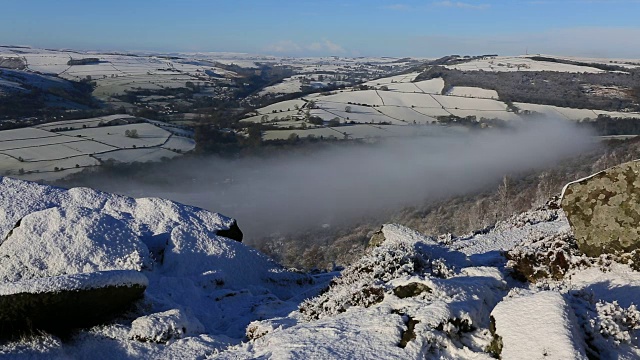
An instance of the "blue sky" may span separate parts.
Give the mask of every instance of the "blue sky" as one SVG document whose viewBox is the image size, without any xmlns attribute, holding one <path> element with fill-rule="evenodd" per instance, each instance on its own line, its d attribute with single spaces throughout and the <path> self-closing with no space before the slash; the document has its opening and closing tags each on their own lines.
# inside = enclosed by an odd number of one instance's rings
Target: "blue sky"
<svg viewBox="0 0 640 360">
<path fill-rule="evenodd" d="M 546 1 L 504 0 L 419 1 L 347 0 L 173 0 L 0 0 L 0 43 L 46 47 L 98 50 L 215 51 L 243 52 L 278 55 L 309 56 L 331 55 L 352 56 L 416 56 L 431 57 L 454 54 L 498 53 L 504 55 L 521 54 L 525 52 L 612 57 L 640 57 L 640 0 L 552 0 Z"/>
</svg>

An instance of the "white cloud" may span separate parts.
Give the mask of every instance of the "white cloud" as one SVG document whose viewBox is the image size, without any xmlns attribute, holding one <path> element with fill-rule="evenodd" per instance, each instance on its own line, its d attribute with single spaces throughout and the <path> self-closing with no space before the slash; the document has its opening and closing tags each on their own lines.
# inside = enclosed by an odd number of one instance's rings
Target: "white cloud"
<svg viewBox="0 0 640 360">
<path fill-rule="evenodd" d="M 271 53 L 288 54 L 293 54 L 297 55 L 305 53 L 311 53 L 320 55 L 325 54 L 333 55 L 338 54 L 343 54 L 347 52 L 343 47 L 327 39 L 321 40 L 306 44 L 302 44 L 289 40 L 284 40 L 264 47 L 263 50 Z"/>
<path fill-rule="evenodd" d="M 433 4 L 437 6 L 446 7 L 460 8 L 465 9 L 469 9 L 480 10 L 489 8 L 490 6 L 489 4 L 479 3 L 481 4 L 467 3 L 468 2 L 455 1 L 445 0 L 447 1 L 442 1 L 434 2 Z"/>
</svg>

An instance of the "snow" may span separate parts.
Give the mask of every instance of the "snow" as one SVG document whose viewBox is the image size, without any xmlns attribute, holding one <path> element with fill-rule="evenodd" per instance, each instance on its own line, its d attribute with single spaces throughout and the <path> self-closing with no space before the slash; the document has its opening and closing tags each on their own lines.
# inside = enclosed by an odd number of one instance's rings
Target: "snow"
<svg viewBox="0 0 640 360">
<path fill-rule="evenodd" d="M 467 87 L 457 86 L 459 87 L 453 87 L 446 95 L 477 98 L 496 99 L 496 101 L 499 97 L 497 91 L 473 87 Z"/>
<path fill-rule="evenodd" d="M 441 78 L 434 79 L 416 82 L 414 84 L 425 93 L 436 94 L 441 94 L 444 88 L 445 84 L 444 80 Z"/>
<path fill-rule="evenodd" d="M 0 282 L 13 282 L 31 279 L 112 270 L 140 270 L 151 265 L 150 255 L 146 246 L 126 224 L 109 215 L 86 208 L 67 207 L 63 209 L 57 207 L 31 213 L 20 220 L 20 225 L 13 229 L 0 246 L 0 257 L 5 259 L 0 265 Z"/>
<path fill-rule="evenodd" d="M 335 102 L 339 103 L 346 104 L 350 102 L 357 104 L 374 105 L 384 105 L 377 91 L 373 90 L 364 90 L 362 91 L 346 91 L 337 93 L 333 95 L 322 96 L 317 99 L 319 100 L 329 102 Z"/>
<path fill-rule="evenodd" d="M 433 98 L 448 109 L 474 110 L 481 111 L 506 111 L 507 107 L 506 104 L 495 100 L 486 99 L 468 98 L 451 96 L 437 95 L 433 95 Z"/>
<path fill-rule="evenodd" d="M 549 117 L 554 118 L 565 119 L 573 121 L 581 121 L 585 119 L 594 119 L 598 117 L 598 112 L 588 109 L 582 109 L 566 108 L 548 105 L 544 105 L 523 103 L 514 103 L 515 106 L 522 110 L 529 110 L 529 111 L 541 113 Z"/>
<path fill-rule="evenodd" d="M 571 359 L 587 359 L 584 342 L 577 330 L 578 325 L 570 307 L 559 292 L 541 292 L 530 296 L 518 297 L 505 300 L 498 304 L 492 313 L 496 323 L 496 333 L 501 336 L 504 347 L 501 356 L 505 359 Z"/>
<path fill-rule="evenodd" d="M 419 93 L 409 93 L 383 92 L 379 92 L 380 96 L 384 99 L 384 105 L 393 106 L 412 107 L 412 106 L 424 108 L 442 108 L 442 106 L 436 101 L 432 95 Z"/>
<path fill-rule="evenodd" d="M 141 271 L 148 281 L 144 304 L 122 324 L 116 323 L 82 331 L 71 345 L 54 343 L 42 350 L 0 344 L 1 352 L 12 349 L 44 357 L 55 356 L 62 345 L 64 353 L 73 358 L 92 352 L 125 358 L 146 353 L 162 359 L 182 349 L 187 353 L 210 353 L 212 348 L 225 347 L 242 339 L 248 324 L 255 320 L 286 315 L 297 306 L 294 296 L 306 293 L 312 296 L 323 287 L 330 278 L 314 280 L 311 276 L 282 268 L 267 257 L 236 241 L 217 236 L 217 231 L 231 227 L 233 220 L 218 214 L 160 199 L 134 199 L 81 188 L 67 190 L 6 178 L 0 181 L 0 234 L 6 239 L 0 248 L 4 259 L 0 266 L 3 281 L 14 281 L 1 288 L 6 293 L 17 292 L 21 289 L 50 289 L 67 284 L 125 283 L 142 282 L 141 278 L 120 271 Z M 158 320 L 164 329 L 182 325 L 187 329 L 185 342 L 162 344 L 140 342 L 130 337 L 136 334 L 156 334 Z M 128 349 L 118 356 L 114 348 Z M 170 311 L 178 308 L 183 315 Z M 94 275 L 106 270 L 108 275 Z"/>
<path fill-rule="evenodd" d="M 72 291 L 94 289 L 108 287 L 121 287 L 137 285 L 146 287 L 149 281 L 145 275 L 137 271 L 115 270 L 113 271 L 107 271 L 84 273 L 26 280 L 22 280 L 15 282 L 6 282 L 0 283 L 0 296 L 12 295 L 25 293 L 34 294 L 59 291 L 60 288 L 66 291 Z"/>
<path fill-rule="evenodd" d="M 0 279 L 5 279 L 0 292 L 14 293 L 20 288 L 53 288 L 65 282 L 95 283 L 100 280 L 83 281 L 85 276 L 113 276 L 114 284 L 148 280 L 148 287 L 136 310 L 111 323 L 81 330 L 65 343 L 47 335 L 0 343 L 0 355 L 37 358 L 210 358 L 225 359 L 272 358 L 284 359 L 345 358 L 370 359 L 399 358 L 491 359 L 488 349 L 494 340 L 490 318 L 495 318 L 496 332 L 503 344 L 501 359 L 581 359 L 590 354 L 605 359 L 632 359 L 640 357 L 640 314 L 635 303 L 640 296 L 640 274 L 614 256 L 591 258 L 571 252 L 564 278 L 543 278 L 535 283 L 521 283 L 514 278 L 514 263 L 505 256 L 519 249 L 547 249 L 528 245 L 549 241 L 571 242 L 570 226 L 560 210 L 541 209 L 517 215 L 488 229 L 460 237 L 430 237 L 400 225 L 388 224 L 380 229 L 385 240 L 340 273 L 307 274 L 282 267 L 260 253 L 240 243 L 216 235 L 217 231 L 232 226 L 233 220 L 211 212 L 160 199 L 133 199 L 83 188 L 67 190 L 4 178 L 0 179 L 0 238 L 7 238 L 0 247 Z M 429 129 L 425 126 L 385 126 L 355 125 L 337 129 L 372 129 L 381 133 L 398 129 Z"/>
<path fill-rule="evenodd" d="M 575 73 L 603 73 L 606 71 L 592 67 L 567 64 L 532 60 L 523 56 L 521 57 L 490 57 L 482 59 L 472 60 L 454 65 L 446 65 L 445 67 L 451 69 L 455 69 L 463 71 L 485 71 L 502 72 L 525 71 L 549 71 Z"/>
<path fill-rule="evenodd" d="M 111 115 L 86 119 L 72 120 L 61 121 L 42 124 L 34 127 L 36 128 L 50 131 L 51 129 L 61 128 L 80 129 L 88 127 L 98 127 L 100 123 L 106 124 L 113 120 L 122 119 L 128 120 L 129 119 L 134 119 L 134 117 L 130 115 L 123 114 L 121 115 Z"/>
<path fill-rule="evenodd" d="M 111 126 L 78 130 L 65 132 L 66 135 L 73 136 L 79 136 L 115 147 L 120 148 L 130 148 L 135 145 L 138 147 L 161 146 L 165 143 L 171 134 L 170 132 L 148 123 L 135 124 L 119 126 Z M 135 130 L 139 133 L 137 138 L 131 137 L 127 137 L 124 133 L 128 130 Z"/>
<path fill-rule="evenodd" d="M 129 333 L 129 338 L 145 341 L 150 341 L 158 343 L 167 342 L 168 340 L 181 338 L 184 336 L 192 336 L 202 334 L 205 330 L 204 326 L 191 314 L 185 311 L 178 309 L 174 309 L 163 312 L 153 314 L 141 317 L 132 322 L 131 329 Z"/>
<path fill-rule="evenodd" d="M 168 141 L 161 148 L 172 150 L 177 150 L 181 152 L 187 152 L 191 151 L 195 149 L 196 145 L 195 141 L 192 139 L 180 136 L 174 136 L 176 135 L 170 137 Z"/>
</svg>

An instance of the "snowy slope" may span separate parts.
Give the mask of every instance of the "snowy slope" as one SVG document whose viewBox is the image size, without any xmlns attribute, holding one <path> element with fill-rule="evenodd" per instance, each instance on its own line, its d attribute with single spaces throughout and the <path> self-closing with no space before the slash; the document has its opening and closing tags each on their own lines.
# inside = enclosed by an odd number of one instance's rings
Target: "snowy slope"
<svg viewBox="0 0 640 360">
<path fill-rule="evenodd" d="M 566 217 L 558 210 L 546 209 L 523 213 L 493 227 L 465 236 L 431 238 L 399 225 L 385 225 L 377 236 L 384 240 L 341 273 L 306 274 L 282 268 L 264 256 L 235 241 L 215 235 L 218 230 L 232 226 L 232 220 L 221 215 L 159 199 L 133 199 L 85 189 L 65 190 L 4 178 L 0 182 L 0 234 L 6 239 L 0 247 L 1 292 L 13 293 L 22 286 L 49 287 L 60 279 L 73 279 L 87 272 L 108 270 L 137 271 L 149 279 L 146 294 L 135 310 L 112 323 L 77 332 L 71 341 L 63 342 L 49 334 L 0 343 L 0 355 L 7 358 L 78 358 L 119 359 L 142 358 L 285 359 L 385 359 L 389 358 L 464 359 L 489 359 L 499 354 L 505 359 L 546 358 L 575 358 L 634 359 L 640 357 L 640 313 L 633 304 L 640 298 L 640 272 L 632 270 L 633 262 L 621 257 L 588 258 L 577 252 Z M 520 282 L 520 273 L 530 264 L 535 272 L 550 271 L 557 258 L 566 259 L 552 276 L 537 277 L 535 282 Z"/>
<path fill-rule="evenodd" d="M 216 232 L 229 228 L 235 221 L 222 215 L 160 199 L 133 199 L 82 188 L 67 190 L 6 178 L 0 178 L 0 236 L 5 239 L 0 248 L 4 260 L 0 264 L 0 292 L 8 294 L 25 289 L 44 291 L 53 289 L 59 285 L 75 286 L 74 277 L 82 276 L 107 284 L 113 279 L 88 275 L 116 269 L 115 275 L 134 270 L 146 276 L 149 284 L 144 298 L 136 311 L 113 324 L 83 331 L 77 338 L 93 339 L 50 349 L 40 354 L 44 358 L 55 356 L 83 357 L 81 353 L 95 351 L 107 358 L 142 357 L 136 351 L 162 358 L 166 357 L 168 345 L 132 340 L 128 333 L 134 320 L 156 314 L 162 326 L 169 327 L 176 311 L 188 314 L 189 323 L 201 323 L 195 339 L 184 340 L 194 345 L 185 345 L 185 355 L 195 350 L 194 357 L 213 351 L 210 347 L 200 349 L 202 335 L 210 342 L 223 346 L 241 341 L 248 323 L 255 320 L 284 315 L 295 309 L 299 301 L 294 297 L 304 293 L 315 294 L 315 288 L 329 281 L 285 269 L 261 254 L 236 241 L 219 236 Z M 41 348 L 23 348 L 24 352 L 16 350 L 17 342 L 0 345 L 0 354 L 36 356 Z M 133 333 L 153 334 L 157 331 L 144 326 L 157 326 L 157 322 L 139 320 Z M 114 344 L 131 349 L 120 356 L 113 349 Z M 174 340 L 195 334 L 174 334 Z"/>
</svg>

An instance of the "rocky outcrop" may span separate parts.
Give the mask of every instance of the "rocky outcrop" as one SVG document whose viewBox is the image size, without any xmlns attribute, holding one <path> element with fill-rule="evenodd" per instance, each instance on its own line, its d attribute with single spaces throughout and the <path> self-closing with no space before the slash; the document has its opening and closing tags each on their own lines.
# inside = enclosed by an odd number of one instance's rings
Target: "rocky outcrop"
<svg viewBox="0 0 640 360">
<path fill-rule="evenodd" d="M 5 283 L 0 285 L 0 337 L 13 337 L 35 330 L 43 330 L 55 333 L 63 333 L 75 328 L 91 326 L 104 322 L 120 312 L 127 309 L 135 300 L 141 298 L 148 284 L 147 278 L 141 273 L 134 271 L 109 271 L 27 280 L 14 283 Z"/>
<path fill-rule="evenodd" d="M 616 253 L 629 252 L 640 248 L 640 162 L 634 161 L 611 168 L 584 179 L 569 184 L 564 188 L 561 204 L 566 214 L 576 238 L 580 250 L 589 256 L 598 256 L 604 253 Z"/>
<path fill-rule="evenodd" d="M 248 323 L 271 315 L 290 298 L 308 290 L 313 294 L 317 285 L 310 275 L 285 269 L 264 255 L 242 244 L 242 233 L 234 220 L 220 214 L 162 199 L 152 198 L 135 199 L 101 192 L 86 188 L 62 189 L 0 176 L 0 330 L 8 337 L 18 337 L 27 332 L 38 333 L 42 330 L 56 334 L 88 327 L 116 328 L 121 340 L 143 346 L 181 338 L 175 342 L 209 341 L 203 330 L 243 338 Z M 122 312 L 143 295 L 145 300 L 135 304 L 136 324 L 131 323 L 133 313 Z M 123 314 L 128 316 L 111 325 L 110 320 Z M 122 326 L 131 326 L 131 332 L 120 331 Z M 298 303 L 286 305 L 289 312 Z M 199 357 L 184 355 L 187 359 Z"/>
<path fill-rule="evenodd" d="M 239 242 L 242 242 L 243 238 L 243 233 L 240 229 L 235 220 L 234 219 L 231 225 L 230 225 L 228 229 L 217 230 L 216 235 L 228 238 L 229 239 L 235 240 Z"/>
</svg>

